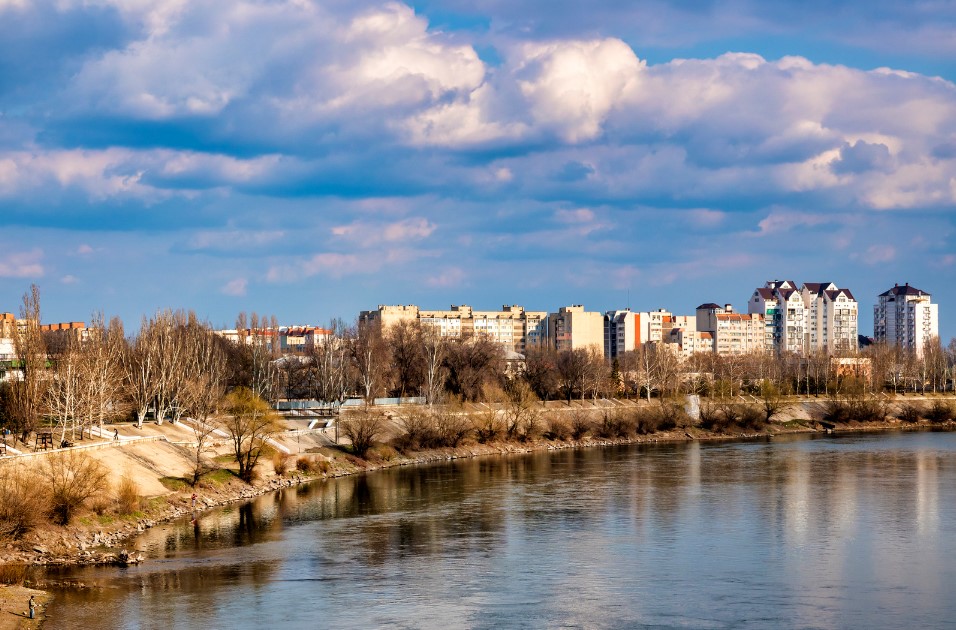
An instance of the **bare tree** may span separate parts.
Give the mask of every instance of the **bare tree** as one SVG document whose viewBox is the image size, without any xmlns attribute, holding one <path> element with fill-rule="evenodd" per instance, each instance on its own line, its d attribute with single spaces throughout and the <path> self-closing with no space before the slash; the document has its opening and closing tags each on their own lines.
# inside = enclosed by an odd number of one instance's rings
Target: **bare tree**
<svg viewBox="0 0 956 630">
<path fill-rule="evenodd" d="M 8 407 L 7 412 L 13 425 L 21 434 L 21 439 L 25 441 L 29 433 L 35 430 L 39 421 L 43 408 L 45 393 L 49 380 L 46 367 L 47 357 L 44 340 L 40 330 L 41 317 L 39 288 L 35 284 L 30 287 L 30 292 L 23 295 L 20 313 L 22 324 L 14 338 L 14 342 L 18 365 L 22 373 L 22 378 L 12 381 L 9 385 Z"/>
<path fill-rule="evenodd" d="M 588 351 L 583 348 L 577 348 L 557 352 L 555 365 L 560 389 L 564 392 L 564 397 L 569 405 L 575 393 L 583 399 L 586 389 L 586 384 L 589 373 L 591 360 Z"/>
<path fill-rule="evenodd" d="M 138 427 L 142 427 L 146 415 L 158 395 L 160 374 L 160 367 L 151 327 L 148 319 L 143 317 L 139 333 L 133 342 L 128 344 L 121 358 L 125 389 L 131 407 L 135 413 Z"/>
<path fill-rule="evenodd" d="M 447 383 L 448 391 L 466 401 L 477 401 L 481 396 L 485 384 L 500 380 L 500 368 L 503 357 L 503 351 L 500 345 L 479 334 L 474 337 L 458 339 L 448 343 L 445 361 L 448 377 Z"/>
<path fill-rule="evenodd" d="M 394 381 L 394 394 L 400 397 L 405 397 L 411 392 L 422 390 L 424 366 L 423 346 L 421 342 L 421 326 L 418 322 L 406 321 L 399 321 L 389 328 L 385 340 L 389 349 L 391 371 Z"/>
<path fill-rule="evenodd" d="M 429 406 L 433 406 L 442 394 L 445 371 L 444 361 L 446 356 L 446 344 L 439 331 L 429 326 L 419 326 L 419 336 L 423 362 L 423 390 Z"/>
<path fill-rule="evenodd" d="M 538 399 L 529 385 L 522 379 L 513 379 L 506 382 L 504 389 L 506 396 L 506 404 L 504 410 L 506 433 L 509 439 L 524 436 L 531 436 L 539 423 Z"/>
<path fill-rule="evenodd" d="M 89 402 L 83 380 L 83 365 L 82 356 L 78 348 L 78 342 L 74 340 L 70 343 L 69 347 L 57 356 L 50 383 L 45 392 L 45 409 L 47 414 L 54 422 L 56 427 L 60 432 L 60 443 L 66 440 L 66 431 L 70 431 L 71 439 L 75 439 L 78 422 L 87 415 L 87 406 Z"/>
<path fill-rule="evenodd" d="M 76 451 L 67 451 L 52 455 L 45 460 L 42 473 L 45 478 L 50 499 L 54 522 L 63 525 L 69 524 L 76 510 L 82 507 L 90 498 L 108 489 L 108 471 L 96 460 L 83 453 Z"/>
<path fill-rule="evenodd" d="M 370 403 L 382 388 L 386 361 L 386 350 L 380 327 L 375 324 L 360 322 L 350 340 L 350 352 L 354 366 L 356 370 L 358 386 L 366 403 Z"/>
<path fill-rule="evenodd" d="M 557 352 L 551 348 L 533 348 L 528 351 L 525 358 L 525 367 L 521 375 L 528 383 L 537 396 L 542 400 L 548 400 L 558 395 L 560 386 L 557 368 Z"/>
<path fill-rule="evenodd" d="M 341 320 L 333 320 L 329 325 L 330 334 L 317 339 L 312 348 L 310 354 L 314 385 L 314 396 L 320 400 L 327 402 L 340 402 L 344 399 L 348 385 L 348 376 L 350 368 L 349 345 L 345 337 L 346 327 Z"/>
<path fill-rule="evenodd" d="M 341 424 L 344 434 L 352 444 L 353 453 L 360 457 L 364 457 L 379 438 L 384 428 L 385 419 L 382 415 L 374 412 L 368 405 L 364 405 L 361 409 L 350 413 L 348 417 L 342 420 Z"/>
<path fill-rule="evenodd" d="M 191 366 L 179 395 L 178 402 L 182 412 L 192 418 L 191 425 L 195 438 L 193 465 L 193 484 L 196 484 L 209 467 L 205 458 L 205 453 L 216 427 L 211 418 L 216 413 L 224 395 L 227 380 L 226 357 L 222 346 L 214 333 L 208 327 L 198 327 L 190 331 L 189 353 Z"/>
<path fill-rule="evenodd" d="M 243 481 L 251 482 L 257 465 L 268 440 L 279 428 L 278 420 L 270 408 L 268 403 L 248 388 L 241 387 L 234 390 L 226 397 L 225 408 L 227 415 L 223 422 L 232 442 L 234 454 L 239 466 L 239 476 Z"/>
<path fill-rule="evenodd" d="M 124 381 L 122 367 L 122 358 L 125 351 L 126 341 L 124 337 L 122 323 L 118 318 L 113 318 L 106 327 L 102 313 L 96 313 L 92 316 L 87 338 L 80 347 L 83 362 L 85 387 L 87 391 L 89 417 L 86 422 L 87 426 L 97 425 L 102 429 L 105 420 L 122 416 L 124 412 L 123 402 L 125 395 L 123 391 Z"/>
</svg>

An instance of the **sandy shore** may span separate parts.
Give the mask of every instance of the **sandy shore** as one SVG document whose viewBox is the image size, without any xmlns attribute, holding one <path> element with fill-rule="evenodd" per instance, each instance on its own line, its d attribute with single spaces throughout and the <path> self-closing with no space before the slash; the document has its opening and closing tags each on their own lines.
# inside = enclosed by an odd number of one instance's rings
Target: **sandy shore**
<svg viewBox="0 0 956 630">
<path fill-rule="evenodd" d="M 47 592 L 20 586 L 10 585 L 8 586 L 0 586 L 0 630 L 13 630 L 40 627 L 45 609 L 50 597 Z M 36 609 L 36 619 L 30 620 L 28 614 L 28 602 L 31 595 L 33 595 L 37 604 Z"/>
</svg>

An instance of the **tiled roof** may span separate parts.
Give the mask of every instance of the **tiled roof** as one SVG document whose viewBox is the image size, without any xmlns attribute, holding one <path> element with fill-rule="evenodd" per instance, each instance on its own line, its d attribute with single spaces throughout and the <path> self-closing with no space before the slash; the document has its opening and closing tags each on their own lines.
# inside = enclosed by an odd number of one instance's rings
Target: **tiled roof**
<svg viewBox="0 0 956 630">
<path fill-rule="evenodd" d="M 884 297 L 892 295 L 897 296 L 931 296 L 931 294 L 911 286 L 908 283 L 902 286 L 896 285 L 891 289 L 879 295 L 879 297 Z"/>
</svg>

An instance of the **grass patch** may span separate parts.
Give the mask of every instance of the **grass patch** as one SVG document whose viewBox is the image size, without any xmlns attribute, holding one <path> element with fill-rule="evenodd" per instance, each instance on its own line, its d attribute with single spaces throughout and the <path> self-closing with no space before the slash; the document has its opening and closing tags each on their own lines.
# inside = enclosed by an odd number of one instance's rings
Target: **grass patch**
<svg viewBox="0 0 956 630">
<path fill-rule="evenodd" d="M 236 462 L 235 455 L 231 454 L 226 454 L 222 455 L 214 456 L 213 461 L 218 463 L 229 464 Z"/>
<path fill-rule="evenodd" d="M 162 477 L 158 480 L 167 490 L 179 492 L 185 491 L 189 488 L 189 484 L 184 477 Z"/>
<path fill-rule="evenodd" d="M 205 473 L 201 478 L 199 483 L 200 487 L 219 486 L 226 484 L 238 478 L 237 474 L 231 470 L 223 468 Z"/>
</svg>

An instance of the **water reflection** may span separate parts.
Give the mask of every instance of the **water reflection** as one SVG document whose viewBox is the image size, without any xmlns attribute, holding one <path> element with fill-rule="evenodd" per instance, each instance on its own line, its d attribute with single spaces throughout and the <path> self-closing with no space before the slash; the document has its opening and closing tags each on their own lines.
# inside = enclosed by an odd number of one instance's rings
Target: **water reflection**
<svg viewBox="0 0 956 630">
<path fill-rule="evenodd" d="M 956 523 L 956 434 L 923 433 L 816 440 L 802 436 L 739 444 L 685 444 L 564 451 L 397 469 L 294 488 L 147 532 L 136 544 L 150 556 L 149 563 L 127 569 L 82 569 L 67 575 L 98 588 L 63 591 L 51 609 L 49 627 L 112 625 L 133 628 L 173 625 L 248 628 L 264 624 L 349 627 L 403 626 L 414 627 L 613 627 L 643 625 L 670 627 L 817 627 L 938 625 L 956 614 L 952 532 Z"/>
</svg>

